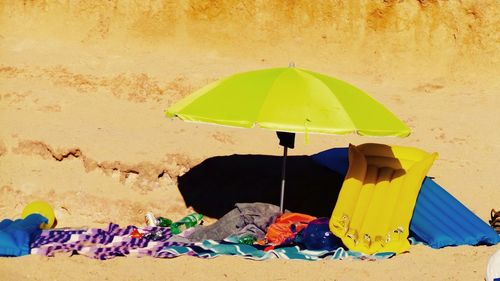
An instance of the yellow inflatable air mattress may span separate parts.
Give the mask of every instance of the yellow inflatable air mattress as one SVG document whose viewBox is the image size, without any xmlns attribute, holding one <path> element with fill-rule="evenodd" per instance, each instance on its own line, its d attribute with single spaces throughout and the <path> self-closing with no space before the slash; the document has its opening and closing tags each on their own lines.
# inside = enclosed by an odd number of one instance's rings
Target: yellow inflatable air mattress
<svg viewBox="0 0 500 281">
<path fill-rule="evenodd" d="M 416 148 L 384 145 L 371 143 L 357 146 L 349 145 L 349 168 L 330 221 L 330 228 L 333 233 L 342 239 L 343 243 L 351 250 L 369 254 L 380 252 L 391 252 L 400 253 L 408 250 L 410 246 L 408 239 L 410 222 L 415 204 L 422 182 L 436 157 L 437 153 L 428 153 Z"/>
</svg>

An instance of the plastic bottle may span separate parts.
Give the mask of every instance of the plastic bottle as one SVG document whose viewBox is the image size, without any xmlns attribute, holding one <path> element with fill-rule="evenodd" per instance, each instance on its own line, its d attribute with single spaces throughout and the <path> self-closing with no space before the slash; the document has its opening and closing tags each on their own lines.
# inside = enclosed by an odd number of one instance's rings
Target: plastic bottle
<svg viewBox="0 0 500 281">
<path fill-rule="evenodd" d="M 178 234 L 182 232 L 187 229 L 197 225 L 202 221 L 203 217 L 203 215 L 197 213 L 193 213 L 189 215 L 176 222 L 171 224 L 170 226 L 172 234 Z"/>
<path fill-rule="evenodd" d="M 244 244 L 253 245 L 253 244 L 256 240 L 256 239 L 253 235 L 247 234 L 242 236 L 238 238 L 239 243 Z"/>
<path fill-rule="evenodd" d="M 172 225 L 172 221 L 170 219 L 162 217 L 158 217 L 157 219 L 158 223 L 158 226 L 163 227 L 168 227 Z"/>
</svg>

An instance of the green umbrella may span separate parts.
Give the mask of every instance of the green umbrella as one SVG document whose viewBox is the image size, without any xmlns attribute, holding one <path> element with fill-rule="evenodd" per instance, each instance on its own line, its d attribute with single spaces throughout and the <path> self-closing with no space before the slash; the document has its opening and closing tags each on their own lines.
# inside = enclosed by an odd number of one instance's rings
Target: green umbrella
<svg viewBox="0 0 500 281">
<path fill-rule="evenodd" d="M 168 108 L 165 113 L 169 117 L 177 117 L 186 121 L 213 123 L 222 125 L 249 128 L 256 126 L 281 132 L 289 132 L 341 134 L 356 133 L 360 135 L 375 136 L 391 136 L 406 137 L 411 133 L 410 129 L 392 113 L 378 102 L 359 89 L 341 80 L 307 70 L 293 67 L 267 69 L 240 73 L 214 82 L 202 88 Z M 284 153 L 280 210 L 283 209 L 287 147 L 293 148 L 293 138 L 291 143 L 285 140 L 292 135 L 286 133 L 279 135 L 284 147 Z"/>
</svg>

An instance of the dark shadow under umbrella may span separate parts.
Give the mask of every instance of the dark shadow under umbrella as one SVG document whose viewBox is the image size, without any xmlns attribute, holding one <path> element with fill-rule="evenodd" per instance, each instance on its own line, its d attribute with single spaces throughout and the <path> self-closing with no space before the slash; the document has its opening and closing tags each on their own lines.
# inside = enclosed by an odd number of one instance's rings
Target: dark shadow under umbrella
<svg viewBox="0 0 500 281">
<path fill-rule="evenodd" d="M 178 186 L 187 206 L 191 206 L 197 211 L 207 216 L 219 218 L 234 208 L 235 203 L 246 202 L 264 202 L 279 205 L 280 201 L 279 190 L 280 173 L 284 158 L 280 156 L 252 155 L 231 155 L 214 157 L 207 159 L 198 165 L 192 168 L 185 174 L 178 179 Z M 342 184 L 343 178 L 334 172 L 316 163 L 308 156 L 287 156 L 287 175 L 286 196 L 284 200 L 287 209 L 294 212 L 304 213 L 320 217 L 330 217 L 338 196 Z"/>
</svg>

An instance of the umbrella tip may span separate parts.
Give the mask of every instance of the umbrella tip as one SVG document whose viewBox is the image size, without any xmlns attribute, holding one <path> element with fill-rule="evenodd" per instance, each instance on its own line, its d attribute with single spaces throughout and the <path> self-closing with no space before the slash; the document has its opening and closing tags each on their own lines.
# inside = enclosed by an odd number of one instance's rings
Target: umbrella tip
<svg viewBox="0 0 500 281">
<path fill-rule="evenodd" d="M 288 67 L 293 68 L 295 67 L 295 62 L 291 61 L 291 63 L 290 61 Z"/>
</svg>

